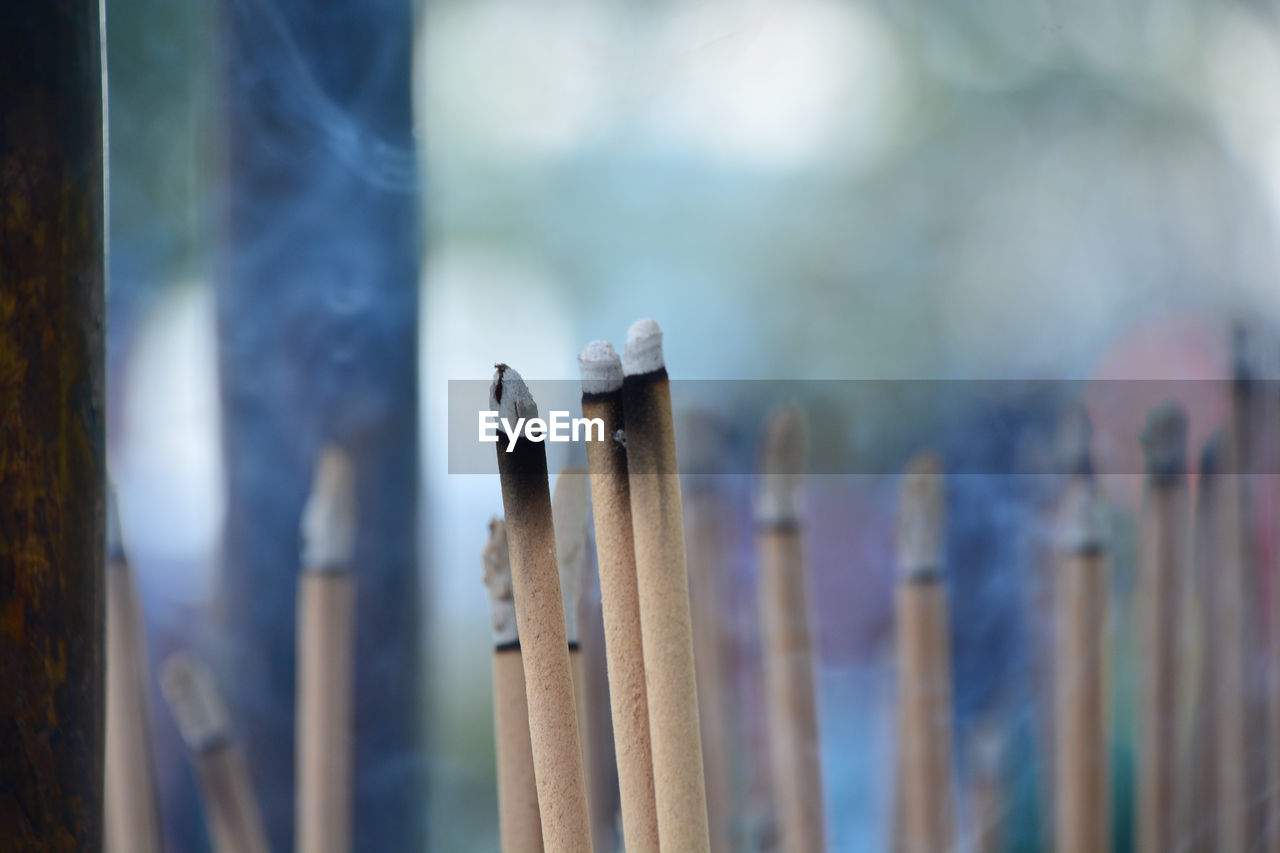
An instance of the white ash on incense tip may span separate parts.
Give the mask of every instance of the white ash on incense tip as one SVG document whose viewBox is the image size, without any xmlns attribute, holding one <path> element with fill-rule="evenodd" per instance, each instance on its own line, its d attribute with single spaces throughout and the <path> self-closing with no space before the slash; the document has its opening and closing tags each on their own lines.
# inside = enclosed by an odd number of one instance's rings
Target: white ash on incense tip
<svg viewBox="0 0 1280 853">
<path fill-rule="evenodd" d="M 913 458 L 906 468 L 901 485 L 898 530 L 898 560 L 900 572 L 908 578 L 924 578 L 940 573 L 944 551 L 945 507 L 941 460 L 935 453 L 922 453 Z"/>
<path fill-rule="evenodd" d="M 490 595 L 492 632 L 495 645 L 513 643 L 518 640 L 518 636 L 508 541 L 505 523 L 502 519 L 495 517 L 489 521 L 489 536 L 482 551 L 483 581 Z"/>
<path fill-rule="evenodd" d="M 759 459 L 758 471 L 760 475 L 754 509 L 757 523 L 764 525 L 785 525 L 798 523 L 800 516 L 800 506 L 807 445 L 807 436 L 802 414 L 793 406 L 788 406 L 774 412 L 766 422 Z"/>
<path fill-rule="evenodd" d="M 502 363 L 495 365 L 495 373 L 490 388 L 489 406 L 491 410 L 496 410 L 501 418 L 505 418 L 512 424 L 516 423 L 520 418 L 531 419 L 538 416 L 537 406 L 527 386 L 518 372 L 507 365 Z"/>
<path fill-rule="evenodd" d="M 596 340 L 587 344 L 578 358 L 583 394 L 606 394 L 619 390 L 623 381 L 623 372 L 621 360 L 610 342 L 603 340 Z"/>
<path fill-rule="evenodd" d="M 654 320 L 647 318 L 635 321 L 628 329 L 623 357 L 624 375 L 629 376 L 641 375 L 665 369 L 665 361 L 662 347 L 663 335 L 661 329 Z"/>
<path fill-rule="evenodd" d="M 185 653 L 177 653 L 164 662 L 160 670 L 159 680 L 162 693 L 172 710 L 184 742 L 195 752 L 216 744 L 226 737 L 229 726 L 227 713 L 211 673 L 200 661 Z"/>
<path fill-rule="evenodd" d="M 354 549 L 357 522 L 355 470 L 349 455 L 339 448 L 331 446 L 325 448 L 317 461 L 312 490 L 304 509 L 302 520 L 302 547 L 301 564 L 308 570 L 331 570 L 347 568 L 350 564 Z"/>
</svg>

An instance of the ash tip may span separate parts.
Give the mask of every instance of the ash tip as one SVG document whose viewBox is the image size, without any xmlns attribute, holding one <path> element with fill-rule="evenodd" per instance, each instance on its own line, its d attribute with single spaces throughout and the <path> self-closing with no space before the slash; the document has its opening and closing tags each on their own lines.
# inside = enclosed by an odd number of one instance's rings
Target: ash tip
<svg viewBox="0 0 1280 853">
<path fill-rule="evenodd" d="M 357 519 L 356 486 L 355 467 L 349 455 L 339 447 L 331 445 L 324 448 L 317 459 L 311 492 L 303 511 L 302 526 L 302 566 L 309 570 L 324 570 L 343 569 L 349 566 L 354 549 Z"/>
<path fill-rule="evenodd" d="M 199 752 L 226 740 L 229 730 L 227 711 L 212 674 L 204 664 L 189 653 L 179 652 L 166 659 L 160 668 L 159 679 L 161 690 L 177 722 L 181 736 L 190 750 Z"/>
<path fill-rule="evenodd" d="M 1092 427 L 1087 410 L 1082 404 L 1076 403 L 1069 406 L 1060 421 L 1055 441 L 1055 455 L 1062 472 L 1069 475 L 1092 477 L 1091 445 L 1092 441 Z"/>
<path fill-rule="evenodd" d="M 537 406 L 526 384 L 518 372 L 504 363 L 496 363 L 495 372 L 490 388 L 489 403 L 491 409 L 498 411 L 500 417 L 507 418 L 509 422 L 514 423 L 520 418 L 533 418 L 538 416 Z"/>
<path fill-rule="evenodd" d="M 788 405 L 775 410 L 765 422 L 758 462 L 759 484 L 755 509 L 757 522 L 763 524 L 785 524 L 797 522 L 800 514 L 800 497 L 807 447 L 807 433 L 803 416 L 796 406 Z"/>
<path fill-rule="evenodd" d="M 623 359 L 624 374 L 628 376 L 640 375 L 657 371 L 665 368 L 665 360 L 663 350 L 663 332 L 653 319 L 645 318 L 636 321 L 630 326 L 627 333 Z"/>
<path fill-rule="evenodd" d="M 610 342 L 603 340 L 596 340 L 587 344 L 578 357 L 583 392 L 590 394 L 605 394 L 616 390 L 622 386 L 623 373 L 621 360 Z"/>
<path fill-rule="evenodd" d="M 924 452 L 914 457 L 905 469 L 901 485 L 898 533 L 899 566 L 904 575 L 910 577 L 925 576 L 938 572 L 942 566 L 945 519 L 945 499 L 941 458 L 935 452 Z"/>
<path fill-rule="evenodd" d="M 1200 457 L 1200 473 L 1202 477 L 1211 477 L 1226 473 L 1232 466 L 1232 448 L 1229 436 L 1225 430 L 1219 429 L 1210 436 L 1203 448 Z"/>
<path fill-rule="evenodd" d="M 1145 453 L 1148 476 L 1154 480 L 1170 481 L 1185 473 L 1188 424 L 1186 412 L 1178 402 L 1171 400 L 1157 406 L 1149 413 L 1145 427 L 1141 435 L 1141 442 Z"/>
<path fill-rule="evenodd" d="M 1105 545 L 1107 525 L 1104 507 L 1098 497 L 1094 483 L 1090 478 L 1076 477 L 1068 482 L 1062 494 L 1057 515 L 1057 537 L 1059 547 L 1066 551 L 1082 553 L 1097 550 Z"/>
<path fill-rule="evenodd" d="M 588 560 L 587 543 L 589 508 L 587 471 L 578 467 L 569 467 L 562 470 L 556 480 L 552 498 L 552 511 L 558 569 L 568 640 L 573 643 L 579 639 L 578 608 L 585 591 Z"/>
<path fill-rule="evenodd" d="M 488 526 L 488 538 L 482 551 L 483 582 L 489 593 L 492 613 L 491 627 L 495 644 L 514 642 L 518 638 L 507 531 L 503 519 L 492 517 Z"/>
</svg>

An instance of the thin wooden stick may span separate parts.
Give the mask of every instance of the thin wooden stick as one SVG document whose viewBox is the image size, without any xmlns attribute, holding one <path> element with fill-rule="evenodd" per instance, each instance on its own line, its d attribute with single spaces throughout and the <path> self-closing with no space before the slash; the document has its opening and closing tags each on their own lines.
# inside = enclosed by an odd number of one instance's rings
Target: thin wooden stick
<svg viewBox="0 0 1280 853">
<path fill-rule="evenodd" d="M 201 793 L 213 848 L 218 853 L 270 853 L 261 814 L 254 796 L 243 754 L 231 731 L 224 703 L 211 674 L 204 665 L 188 654 L 178 653 L 168 658 L 161 666 L 160 677 L 161 691 L 170 707 L 192 758 Z"/>
<path fill-rule="evenodd" d="M 755 508 L 760 577 L 759 591 L 773 788 L 779 815 L 778 849 L 784 853 L 821 853 L 825 848 L 824 817 L 812 633 L 806 585 L 807 571 L 801 528 L 799 498 L 805 460 L 805 428 L 798 412 L 790 408 L 777 412 L 767 423 L 760 463 L 761 478 Z"/>
<path fill-rule="evenodd" d="M 1107 670 L 1109 582 L 1101 518 L 1093 480 L 1089 448 L 1091 432 L 1083 409 L 1076 409 L 1065 420 L 1061 436 L 1063 460 L 1070 477 L 1061 498 L 1058 513 L 1058 550 L 1055 571 L 1054 761 L 1054 828 L 1056 853 L 1109 853 L 1111 846 L 1105 674 Z"/>
<path fill-rule="evenodd" d="M 297 656 L 298 662 L 296 776 L 296 841 L 298 853 L 344 853 L 351 848 L 353 680 L 355 587 L 350 567 L 356 531 L 355 474 L 350 458 L 342 451 L 333 447 L 324 449 L 317 464 L 313 490 L 302 517 L 302 571 L 299 581 Z"/>
<path fill-rule="evenodd" d="M 161 849 L 159 815 L 153 758 L 148 661 L 143 617 L 131 567 L 124 552 L 114 489 L 108 491 L 106 600 L 107 675 L 106 682 L 105 808 L 104 820 L 107 851 L 111 853 L 158 853 Z"/>
<path fill-rule="evenodd" d="M 621 392 L 622 374 L 620 361 L 609 343 L 598 341 L 588 345 L 579 358 L 582 375 L 582 408 L 584 417 L 603 421 L 603 441 L 587 441 L 587 450 L 604 623 L 610 697 L 621 804 L 624 847 L 633 853 L 657 853 L 659 845 L 638 591 L 626 451 L 618 437 L 623 429 Z"/>
<path fill-rule="evenodd" d="M 955 825 L 952 774 L 951 663 L 946 591 L 941 572 L 943 552 L 944 502 L 940 462 L 933 454 L 924 454 L 911 461 L 903 479 L 898 536 L 899 579 L 895 596 L 895 627 L 899 671 L 900 757 L 903 840 L 898 848 L 909 853 L 947 853 L 955 848 Z"/>
<path fill-rule="evenodd" d="M 523 661 L 518 634 L 506 527 L 502 520 L 494 518 L 489 523 L 489 538 L 483 551 L 484 582 L 490 594 L 494 648 L 493 673 L 500 840 L 503 853 L 540 853 L 544 849 L 530 732 Z"/>
<path fill-rule="evenodd" d="M 1176 710 L 1178 700 L 1176 632 L 1180 623 L 1178 593 L 1180 580 L 1186 575 L 1190 545 L 1189 502 L 1186 473 L 1187 416 L 1176 403 L 1165 403 L 1152 411 L 1142 438 L 1146 456 L 1146 489 L 1141 528 L 1141 545 L 1136 594 L 1139 627 L 1138 666 L 1140 680 L 1137 785 L 1137 850 L 1141 853 L 1166 853 L 1174 848 L 1176 839 L 1174 817 L 1179 743 Z"/>
<path fill-rule="evenodd" d="M 651 730 L 660 848 L 683 853 L 707 853 L 710 849 L 709 829 L 697 695 L 679 477 L 669 385 L 663 352 L 661 331 L 653 320 L 641 320 L 630 326 L 624 357 L 623 399 L 626 442 L 649 715 Z"/>
<path fill-rule="evenodd" d="M 514 599 L 524 667 L 533 754 L 544 846 L 555 853 L 591 853 L 591 837 L 588 803 L 568 647 L 564 609 L 558 575 L 545 446 L 522 435 L 509 447 L 497 444 L 498 465 L 510 551 Z M 498 365 L 490 391 L 490 407 L 512 424 L 537 417 L 537 406 L 518 373 L 505 365 Z"/>
</svg>

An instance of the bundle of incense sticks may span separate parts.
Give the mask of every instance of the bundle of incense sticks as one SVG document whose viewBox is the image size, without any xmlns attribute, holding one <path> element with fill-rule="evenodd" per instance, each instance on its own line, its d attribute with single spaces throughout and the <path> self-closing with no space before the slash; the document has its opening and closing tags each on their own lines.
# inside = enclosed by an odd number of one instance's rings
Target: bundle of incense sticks
<svg viewBox="0 0 1280 853">
<path fill-rule="evenodd" d="M 1086 412 L 1078 406 L 1067 413 L 1059 432 L 1060 463 L 1069 476 L 1059 501 L 1055 579 L 1054 750 L 1053 761 L 1054 831 L 1056 853 L 1109 853 L 1110 844 L 1109 772 L 1104 674 L 1106 670 L 1109 581 L 1104 548 L 1104 527 L 1095 490 L 1090 446 L 1092 433 Z"/>
<path fill-rule="evenodd" d="M 204 665 L 188 654 L 180 653 L 169 657 L 161 666 L 160 675 L 161 690 L 176 720 L 193 762 L 203 801 L 206 819 L 215 853 L 269 853 L 269 846 L 242 752 L 232 733 L 224 703 L 211 674 Z"/>
<path fill-rule="evenodd" d="M 558 573 L 545 446 L 520 435 L 509 448 L 496 447 L 511 562 L 512 586 L 524 668 L 533 757 L 544 845 L 547 849 L 567 853 L 589 853 L 591 847 L 589 812 L 562 596 Z M 518 372 L 499 364 L 490 389 L 490 407 L 510 423 L 537 416 L 537 406 Z"/>
<path fill-rule="evenodd" d="M 622 441 L 624 426 L 621 393 L 623 382 L 621 362 L 609 342 L 597 341 L 588 344 L 579 357 L 582 380 L 582 416 L 602 419 L 606 441 L 587 442 L 587 449 L 604 625 L 610 697 L 621 804 L 624 848 L 635 853 L 653 853 L 659 849 L 658 827 L 642 639 L 639 597 L 626 451 Z"/>
<path fill-rule="evenodd" d="M 125 554 L 114 490 L 109 488 L 107 507 L 106 632 L 107 652 L 104 814 L 106 848 L 111 853 L 158 853 L 161 849 L 159 819 L 152 750 L 149 675 L 143 618 L 132 570 Z"/>
<path fill-rule="evenodd" d="M 342 853 L 351 847 L 351 791 L 355 582 L 350 571 L 356 530 L 355 475 L 351 461 L 343 451 L 332 447 L 324 449 L 317 463 L 312 492 L 304 510 L 302 522 L 302 572 L 299 580 L 297 634 L 298 682 L 297 686 L 296 815 L 297 850 L 301 853 Z"/>
<path fill-rule="evenodd" d="M 941 465 L 936 455 L 922 453 L 909 464 L 902 483 L 897 547 L 899 576 L 895 598 L 895 627 L 899 672 L 899 752 L 900 837 L 894 847 L 905 853 L 937 853 L 955 848 L 954 798 L 952 784 L 952 728 L 950 649 L 946 591 L 941 572 L 945 515 Z"/>
<path fill-rule="evenodd" d="M 1146 490 L 1141 528 L 1141 544 L 1136 596 L 1139 626 L 1140 715 L 1138 752 L 1137 843 L 1138 853 L 1161 853 L 1173 849 L 1176 838 L 1175 791 L 1179 743 L 1176 710 L 1178 700 L 1176 631 L 1180 623 L 1179 602 L 1180 583 L 1187 573 L 1190 527 L 1186 464 L 1187 417 L 1177 403 L 1165 403 L 1151 412 L 1141 440 L 1146 454 Z"/>
<path fill-rule="evenodd" d="M 490 595 L 494 649 L 493 672 L 495 726 L 501 849 L 510 853 L 521 851 L 539 853 L 544 849 L 531 743 L 523 661 L 518 634 L 506 527 L 502 520 L 494 518 L 489 523 L 489 537 L 482 553 L 485 585 Z"/>
<path fill-rule="evenodd" d="M 685 556 L 681 499 L 670 392 L 662 345 L 662 332 L 654 321 L 647 319 L 635 322 L 628 331 L 623 360 L 624 376 L 622 395 L 636 565 L 660 846 L 662 850 L 702 852 L 710 849 L 709 829 L 695 676 L 691 618 Z"/>
<path fill-rule="evenodd" d="M 801 531 L 800 495 L 805 459 L 804 425 L 797 410 L 788 407 L 774 414 L 766 425 L 759 466 L 760 479 L 755 508 L 759 562 L 759 592 L 766 685 L 771 774 L 778 813 L 778 849 L 784 853 L 819 853 L 825 849 L 824 823 L 812 635 L 806 586 L 807 570 Z"/>
</svg>

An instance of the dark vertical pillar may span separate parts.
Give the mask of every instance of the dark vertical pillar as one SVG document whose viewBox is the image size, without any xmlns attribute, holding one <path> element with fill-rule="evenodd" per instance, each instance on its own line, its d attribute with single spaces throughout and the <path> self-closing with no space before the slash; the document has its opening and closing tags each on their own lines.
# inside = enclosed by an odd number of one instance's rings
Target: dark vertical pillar
<svg viewBox="0 0 1280 853">
<path fill-rule="evenodd" d="M 103 117 L 99 6 L 90 0 L 49 1 L 12 7 L 0 16 L 0 847 L 12 853 L 98 851 L 101 845 L 103 735 L 104 383 L 103 378 L 104 210 Z"/>
<path fill-rule="evenodd" d="M 412 2 L 396 0 L 333 5 L 300 0 L 221 0 L 217 65 L 225 136 L 220 156 L 224 171 L 217 289 L 223 426 L 228 488 L 219 625 L 228 644 L 221 674 L 241 733 L 274 850 L 292 848 L 296 585 L 299 521 L 319 445 L 332 440 L 348 449 L 357 465 L 360 524 L 354 568 L 357 576 L 354 848 L 358 850 L 413 850 L 422 846 L 425 776 L 419 742 L 419 587 L 416 569 L 417 399 L 417 182 L 411 120 Z"/>
</svg>

